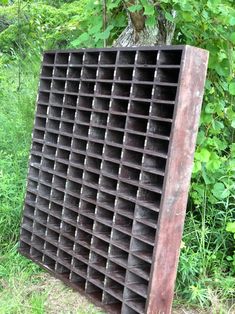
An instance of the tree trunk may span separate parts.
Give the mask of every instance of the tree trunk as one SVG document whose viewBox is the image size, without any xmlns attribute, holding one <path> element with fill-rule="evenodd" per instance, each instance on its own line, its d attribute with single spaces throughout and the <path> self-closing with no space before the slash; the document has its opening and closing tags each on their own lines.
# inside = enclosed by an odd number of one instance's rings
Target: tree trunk
<svg viewBox="0 0 235 314">
<path fill-rule="evenodd" d="M 113 45 L 114 47 L 143 46 L 166 45 L 170 45 L 172 41 L 175 29 L 175 24 L 171 22 L 166 19 L 163 11 L 159 5 L 155 6 L 156 26 L 154 27 L 147 26 L 145 22 L 146 21 L 146 17 L 143 10 L 135 12 L 129 12 L 128 7 L 133 5 L 137 2 L 134 0 L 128 0 L 130 1 L 125 1 L 125 5 L 128 16 L 128 25 L 114 43 Z M 175 11 L 170 13 L 175 17 Z"/>
</svg>

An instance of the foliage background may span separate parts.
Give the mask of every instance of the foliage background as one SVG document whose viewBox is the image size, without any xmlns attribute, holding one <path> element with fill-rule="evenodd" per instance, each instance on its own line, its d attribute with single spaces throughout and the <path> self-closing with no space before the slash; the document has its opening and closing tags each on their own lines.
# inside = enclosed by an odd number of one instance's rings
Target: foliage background
<svg viewBox="0 0 235 314">
<path fill-rule="evenodd" d="M 235 283 L 234 279 L 235 269 L 234 236 L 235 232 L 235 186 L 234 181 L 235 159 L 234 129 L 235 125 L 235 75 L 235 12 L 233 0 L 160 0 L 161 6 L 167 19 L 176 23 L 176 28 L 173 44 L 188 44 L 204 48 L 210 51 L 210 59 L 196 152 L 186 221 L 177 281 L 176 302 L 210 307 L 214 304 L 232 303 L 235 296 Z M 0 7 L 0 313 L 24 313 L 20 305 L 26 301 L 32 313 L 45 313 L 32 311 L 34 303 L 42 304 L 30 293 L 27 301 L 20 299 L 16 302 L 12 300 L 15 294 L 16 280 L 24 285 L 33 280 L 31 275 L 39 272 L 39 268 L 18 255 L 16 251 L 21 211 L 25 187 L 28 156 L 29 152 L 41 54 L 46 49 L 80 47 L 102 47 L 105 40 L 110 46 L 128 23 L 122 0 L 107 0 L 107 28 L 103 30 L 102 1 L 79 0 L 75 1 L 51 0 L 8 1 L 3 0 Z M 128 9 L 134 11 L 144 9 L 147 25 L 155 27 L 155 12 L 154 5 L 146 0 L 141 0 Z M 177 13 L 175 18 L 169 13 L 173 8 Z"/>
</svg>

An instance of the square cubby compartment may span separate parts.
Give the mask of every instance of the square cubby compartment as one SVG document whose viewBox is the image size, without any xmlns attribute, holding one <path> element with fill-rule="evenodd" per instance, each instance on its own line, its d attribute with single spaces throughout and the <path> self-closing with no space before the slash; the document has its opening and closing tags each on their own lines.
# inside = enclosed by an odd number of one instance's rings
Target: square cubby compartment
<svg viewBox="0 0 235 314">
<path fill-rule="evenodd" d="M 47 122 L 46 118 L 36 117 L 35 120 L 35 126 L 41 128 L 45 128 L 46 126 L 46 120 Z"/>
<path fill-rule="evenodd" d="M 43 257 L 43 253 L 40 251 L 32 247 L 31 250 L 30 254 L 33 259 L 37 262 L 42 262 Z M 47 267 L 54 270 L 55 261 L 51 259 L 50 258 L 50 262 L 49 260 L 47 265 L 45 261 L 46 260 L 44 257 L 44 265 L 45 263 Z"/>
<path fill-rule="evenodd" d="M 179 74 L 179 68 L 158 68 L 157 71 L 156 81 L 161 82 L 172 83 L 176 83 L 178 82 Z"/>
<path fill-rule="evenodd" d="M 126 146 L 127 146 L 138 148 L 142 148 L 143 150 L 145 143 L 145 136 L 139 135 L 128 133 L 127 132 L 125 142 Z"/>
<path fill-rule="evenodd" d="M 73 224 L 71 225 L 75 226 L 77 225 L 78 217 L 78 212 L 76 212 L 66 207 L 63 210 L 62 216 L 62 220 L 63 220 L 68 223 Z"/>
<path fill-rule="evenodd" d="M 91 80 L 95 80 L 97 75 L 97 67 L 88 67 L 84 66 L 82 70 L 82 79 L 87 80 L 85 79 Z"/>
<path fill-rule="evenodd" d="M 66 162 L 64 163 L 68 163 L 70 155 L 70 151 L 67 149 L 58 148 L 57 151 L 56 157 L 59 159 L 62 159 Z"/>
<path fill-rule="evenodd" d="M 46 77 L 52 77 L 53 75 L 53 68 L 54 70 L 53 66 L 42 66 L 41 75 L 41 76 Z"/>
<path fill-rule="evenodd" d="M 68 169 L 68 165 L 61 162 L 56 161 L 55 168 L 55 172 L 56 172 L 64 177 L 68 176 L 67 175 Z"/>
<path fill-rule="evenodd" d="M 39 167 L 41 162 L 42 157 L 40 156 L 36 156 L 38 155 L 31 154 L 30 163 L 31 166 L 35 167 Z"/>
<path fill-rule="evenodd" d="M 77 153 L 82 152 L 84 152 L 85 154 L 87 146 L 87 142 L 86 140 L 82 140 L 80 139 L 74 138 L 72 142 L 72 150 L 75 150 L 79 152 Z"/>
<path fill-rule="evenodd" d="M 123 250 L 128 252 L 130 247 L 131 236 L 116 229 L 115 228 L 115 227 L 119 228 L 119 227 L 114 221 L 114 228 L 113 230 L 111 242 L 116 246 Z M 125 226 L 124 227 L 125 229 Z"/>
<path fill-rule="evenodd" d="M 99 254 L 101 254 L 101 255 L 106 257 L 108 255 L 109 247 L 109 243 L 105 242 L 107 241 L 102 240 L 95 236 L 94 235 L 92 244 L 91 247 L 92 245 L 92 250 Z"/>
<path fill-rule="evenodd" d="M 39 196 L 40 194 L 42 197 L 49 198 L 51 193 L 51 187 L 48 186 L 41 183 L 40 182 L 38 189 Z"/>
<path fill-rule="evenodd" d="M 93 232 L 95 236 L 107 242 L 107 244 L 110 240 L 111 231 L 111 227 L 107 226 L 107 225 L 102 223 L 98 221 L 96 221 L 94 225 L 94 229 Z"/>
<path fill-rule="evenodd" d="M 137 257 L 151 264 L 152 263 L 153 247 L 153 246 L 146 243 L 134 237 L 132 240 L 131 247 L 132 254 Z"/>
<path fill-rule="evenodd" d="M 64 95 L 62 94 L 52 93 L 50 99 L 50 103 L 53 105 L 58 106 L 62 106 L 64 102 Z"/>
<path fill-rule="evenodd" d="M 83 170 L 81 169 L 70 165 L 68 172 L 68 177 L 70 177 L 74 179 L 74 180 L 78 179 L 82 179 L 83 174 Z"/>
<path fill-rule="evenodd" d="M 133 229 L 133 235 L 137 238 L 141 240 L 146 243 L 151 245 L 154 246 L 155 241 L 156 229 L 152 227 L 145 224 L 143 224 L 140 222 L 134 222 Z"/>
<path fill-rule="evenodd" d="M 159 65 L 180 65 L 181 61 L 182 50 L 181 49 L 179 50 L 161 50 L 160 52 L 159 61 Z"/>
<path fill-rule="evenodd" d="M 33 219 L 27 218 L 29 217 L 24 216 L 22 220 L 22 227 L 28 229 L 32 230 L 33 226 Z"/>
<path fill-rule="evenodd" d="M 171 125 L 173 125 L 169 122 L 159 121 L 154 120 L 150 120 L 149 128 L 149 132 L 152 134 L 160 135 L 169 137 L 170 135 L 171 129 Z"/>
<path fill-rule="evenodd" d="M 130 83 L 114 83 L 114 87 L 113 96 L 130 97 L 130 93 L 131 85 Z"/>
<path fill-rule="evenodd" d="M 91 116 L 91 112 L 89 111 L 78 110 L 77 112 L 76 121 L 77 123 L 81 122 L 90 123 Z"/>
<path fill-rule="evenodd" d="M 87 280 L 86 287 L 86 295 L 87 293 L 89 297 L 90 296 L 94 298 L 98 301 L 101 301 L 102 299 L 103 294 L 103 290 L 95 285 L 88 281 Z"/>
<path fill-rule="evenodd" d="M 65 266 L 57 261 L 56 265 L 56 269 L 55 270 L 58 274 L 58 275 L 67 280 L 69 279 L 70 271 L 70 269 Z"/>
<path fill-rule="evenodd" d="M 115 215 L 114 227 L 129 235 L 133 234 L 132 233 L 132 228 L 133 220 L 125 216 L 118 214 Z"/>
<path fill-rule="evenodd" d="M 31 190 L 36 190 L 38 186 L 38 182 L 33 180 L 34 179 L 30 179 L 29 177 L 28 182 L 28 183 L 27 187 Z"/>
<path fill-rule="evenodd" d="M 129 271 L 133 273 L 146 280 L 149 280 L 150 278 L 151 265 L 147 262 L 131 254 L 129 257 L 129 263 L 128 267 Z"/>
<path fill-rule="evenodd" d="M 73 265 L 71 266 L 73 266 L 73 270 L 77 273 L 78 273 L 82 276 L 86 278 L 87 277 L 87 273 L 88 265 L 82 261 L 78 260 L 77 258 L 73 258 L 73 262 L 72 260 Z"/>
<path fill-rule="evenodd" d="M 37 249 L 41 251 L 45 248 L 44 247 L 45 241 L 41 238 L 35 235 L 33 235 L 32 238 L 32 243 L 31 245 Z"/>
<path fill-rule="evenodd" d="M 115 200 L 115 196 L 112 194 L 107 193 L 102 191 L 101 190 L 98 194 L 98 204 L 101 204 L 99 205 L 106 207 L 104 206 L 108 206 L 109 209 L 112 210 L 114 206 Z"/>
<path fill-rule="evenodd" d="M 89 233 L 83 230 L 78 227 L 77 230 L 75 238 L 76 236 L 76 242 L 77 242 L 82 245 L 86 247 L 90 247 L 91 242 L 92 238 L 92 235 Z"/>
<path fill-rule="evenodd" d="M 137 67 L 135 71 L 135 74 L 134 79 L 138 81 L 148 81 L 152 82 L 154 80 L 155 68 L 151 68 Z"/>
<path fill-rule="evenodd" d="M 80 80 L 81 76 L 81 67 L 69 67 L 68 72 L 68 76 L 66 77 L 70 78 Z"/>
<path fill-rule="evenodd" d="M 94 100 L 94 108 L 95 112 L 97 109 L 97 111 L 99 110 L 108 111 L 110 106 L 110 99 L 106 98 L 99 97 L 95 97 Z"/>
<path fill-rule="evenodd" d="M 89 138 L 93 139 L 97 139 L 102 140 L 105 138 L 105 129 L 101 128 L 93 127 L 94 126 L 90 127 L 89 134 Z"/>
<path fill-rule="evenodd" d="M 143 154 L 141 153 L 139 153 L 135 151 L 129 150 L 125 148 L 124 151 L 123 156 L 123 160 L 125 163 L 132 164 L 136 166 L 140 167 L 142 163 Z"/>
<path fill-rule="evenodd" d="M 85 170 L 84 172 L 84 176 L 83 178 L 86 183 L 97 184 L 98 184 L 99 180 L 99 175 L 90 171 Z"/>
<path fill-rule="evenodd" d="M 102 169 L 101 171 L 105 176 L 105 174 L 109 175 L 109 174 L 114 176 L 118 176 L 119 170 L 119 165 L 118 163 L 114 163 L 106 160 L 104 160 L 102 165 Z M 104 155 L 106 155 L 107 148 L 106 150 L 105 148 L 105 152 Z"/>
<path fill-rule="evenodd" d="M 132 81 L 133 77 L 133 67 L 127 68 L 129 67 L 118 67 L 116 71 L 116 74 L 115 79 L 117 80 Z"/>
<path fill-rule="evenodd" d="M 48 108 L 50 108 L 46 105 L 38 103 L 37 105 L 36 114 L 37 115 L 41 115 L 46 116 L 48 112 Z"/>
<path fill-rule="evenodd" d="M 83 167 L 85 160 L 85 156 L 78 153 L 72 152 L 71 153 L 70 161 L 73 163 L 74 163 L 79 166 L 80 165 L 82 165 Z"/>
<path fill-rule="evenodd" d="M 56 216 L 56 217 L 60 217 L 62 216 L 62 212 L 63 208 L 62 205 L 60 205 L 54 202 L 51 202 L 50 205 L 50 213 Z"/>
<path fill-rule="evenodd" d="M 85 200 L 81 199 L 80 204 L 80 210 L 79 212 L 88 217 L 94 217 L 95 213 L 96 205 Z"/>
<path fill-rule="evenodd" d="M 101 176 L 100 185 L 107 190 L 113 191 L 115 193 L 117 186 L 117 179 L 113 179 L 105 176 L 103 175 Z"/>
<path fill-rule="evenodd" d="M 98 70 L 98 79 L 109 80 L 113 80 L 114 76 L 114 67 L 108 68 L 100 66 Z"/>
<path fill-rule="evenodd" d="M 173 118 L 174 106 L 171 104 L 165 104 L 154 102 L 153 101 L 151 111 L 151 115 L 152 117 L 161 118 L 162 120 L 167 119 L 171 119 Z"/>
<path fill-rule="evenodd" d="M 135 206 L 135 202 L 132 202 L 122 198 L 118 197 L 116 206 L 116 210 L 124 216 L 128 217 L 132 219 L 134 218 Z"/>
<path fill-rule="evenodd" d="M 72 195 L 72 192 L 75 196 L 79 196 L 81 191 L 82 186 L 81 183 L 78 183 L 71 180 L 68 180 L 67 183 L 66 188 L 69 194 L 70 192 Z"/>
<path fill-rule="evenodd" d="M 134 84 L 132 95 L 132 96 L 136 98 L 151 99 L 152 95 L 153 86 L 150 83 L 149 85 L 145 84 Z"/>
<path fill-rule="evenodd" d="M 54 201 L 63 201 L 64 197 L 64 192 L 58 190 L 54 188 L 52 188 L 51 196 L 51 200 Z"/>
<path fill-rule="evenodd" d="M 96 89 L 96 95 L 111 95 L 112 91 L 112 88 L 113 84 L 111 83 L 97 82 Z"/>
<path fill-rule="evenodd" d="M 122 284 L 126 281 L 125 280 L 126 269 L 117 264 L 113 262 L 109 261 L 107 268 L 107 274 L 109 277 Z M 117 232 L 116 230 L 115 232 Z"/>
<path fill-rule="evenodd" d="M 138 51 L 137 62 L 137 64 L 156 65 L 157 61 L 157 59 L 158 51 L 156 50 L 149 51 L 145 50 L 147 51 Z"/>
<path fill-rule="evenodd" d="M 75 239 L 76 227 L 70 223 L 63 221 L 62 223 L 61 234 L 64 236 L 69 238 L 73 240 Z"/>
<path fill-rule="evenodd" d="M 117 61 L 117 64 L 134 64 L 135 60 L 136 52 L 134 51 L 120 51 L 119 53 L 119 57 Z"/>
<path fill-rule="evenodd" d="M 104 113 L 97 112 L 93 112 L 92 115 L 91 124 L 100 125 L 106 126 L 107 122 L 108 114 Z"/>
<path fill-rule="evenodd" d="M 102 156 L 103 150 L 103 144 L 97 143 L 96 143 L 94 139 L 94 141 L 92 140 L 91 142 L 91 139 L 88 143 L 87 151 L 88 153 L 89 155 L 89 153 L 97 155 Z"/>
<path fill-rule="evenodd" d="M 66 78 L 67 74 L 67 67 L 60 67 L 56 66 L 54 72 L 54 77 L 57 78 L 55 77 L 62 78 Z"/>
<path fill-rule="evenodd" d="M 101 222 L 102 220 L 102 223 L 108 226 L 112 226 L 113 220 L 114 212 L 103 208 L 99 206 L 97 207 L 97 211 L 96 213 L 97 217 Z"/>
<path fill-rule="evenodd" d="M 146 119 L 149 116 L 150 104 L 149 102 L 133 101 L 132 100 L 130 104 L 129 115 L 135 114 L 133 115 L 139 115 L 146 116 Z"/>
<path fill-rule="evenodd" d="M 62 119 L 71 120 L 69 121 L 73 122 L 75 118 L 75 110 L 73 109 L 63 108 L 62 115 Z"/>
<path fill-rule="evenodd" d="M 101 271 L 101 272 L 105 272 L 106 271 L 106 267 L 107 259 L 104 257 L 92 251 L 91 250 L 90 259 L 90 264 L 92 267 L 97 269 Z"/>
<path fill-rule="evenodd" d="M 65 89 L 65 81 L 63 80 L 57 80 L 53 79 L 52 84 L 52 89 L 56 91 L 64 91 Z"/>
<path fill-rule="evenodd" d="M 75 53 L 71 53 L 70 58 L 70 65 L 81 65 L 83 61 L 83 57 L 84 53 L 82 52 L 73 52 Z"/>
<path fill-rule="evenodd" d="M 48 104 L 46 103 L 49 103 L 49 99 L 50 93 L 48 92 L 43 92 L 39 91 L 38 100 L 38 102 L 44 103 Z"/>
<path fill-rule="evenodd" d="M 117 245 L 111 244 L 110 253 L 109 252 L 110 260 L 114 262 L 120 266 L 126 268 L 127 268 L 128 254 L 129 253 L 125 251 L 116 246 Z"/>
<path fill-rule="evenodd" d="M 91 267 L 89 267 L 88 272 L 88 280 L 92 282 L 97 286 L 101 288 L 103 288 L 104 287 L 104 283 L 105 275 L 95 269 Z"/>
<path fill-rule="evenodd" d="M 44 140 L 45 132 L 44 130 L 38 130 L 36 126 L 33 131 L 33 138 L 36 140 L 42 140 L 42 141 Z"/>
<path fill-rule="evenodd" d="M 61 249 L 65 250 L 70 253 L 70 250 L 73 250 L 74 245 L 74 241 L 67 238 L 61 235 L 60 237 L 59 246 Z"/>
<path fill-rule="evenodd" d="M 32 206 L 26 203 L 25 202 L 24 210 L 24 214 L 28 216 L 33 217 L 35 213 L 35 207 Z"/>
<path fill-rule="evenodd" d="M 148 137 L 147 139 L 147 143 L 146 148 L 147 150 L 156 152 L 160 154 L 167 155 L 168 150 L 169 142 L 168 140 L 164 140 Z"/>
<path fill-rule="evenodd" d="M 52 118 L 60 118 L 61 116 L 62 111 L 62 107 L 59 107 L 51 105 L 49 108 L 49 116 Z"/>
<path fill-rule="evenodd" d="M 77 124 L 77 123 L 75 124 L 74 135 L 85 137 L 88 137 L 89 130 L 89 126 L 87 125 Z"/>
<path fill-rule="evenodd" d="M 55 60 L 55 53 L 51 52 L 53 53 L 44 53 L 43 58 L 43 63 L 49 64 L 53 64 Z"/>
<path fill-rule="evenodd" d="M 115 64 L 116 60 L 117 51 L 102 51 L 100 57 L 100 64 Z"/>
<path fill-rule="evenodd" d="M 143 171 L 142 174 L 141 179 L 141 183 L 147 187 L 151 188 L 153 191 L 156 187 L 157 190 L 161 191 L 163 186 L 163 181 L 164 177 L 160 175 L 154 174 L 147 172 Z"/>
<path fill-rule="evenodd" d="M 47 226 L 48 228 L 53 230 L 59 232 L 61 224 L 61 219 L 58 218 L 51 215 L 49 215 L 47 221 Z"/>
<path fill-rule="evenodd" d="M 82 195 L 82 197 L 85 197 L 83 198 L 89 200 L 93 201 L 96 201 L 97 195 L 97 190 L 88 186 L 83 186 Z"/>
<path fill-rule="evenodd" d="M 154 210 L 159 210 L 161 197 L 161 196 L 162 195 L 157 192 L 153 192 L 143 188 L 140 188 L 138 198 L 137 196 L 138 201 L 140 201 L 142 206 L 147 207 Z"/>
<path fill-rule="evenodd" d="M 36 180 L 39 176 L 39 169 L 32 166 L 30 166 L 29 170 L 29 174 L 28 172 L 30 178 L 32 178 Z"/>
<path fill-rule="evenodd" d="M 53 179 L 53 174 L 49 173 L 50 172 L 43 171 L 41 170 L 39 178 L 41 178 L 39 179 L 46 183 L 51 184 Z"/>
<path fill-rule="evenodd" d="M 59 259 L 66 267 L 70 268 L 71 266 L 72 256 L 63 250 L 59 249 L 58 251 L 58 255 L 57 255 Z"/>
<path fill-rule="evenodd" d="M 70 280 L 72 284 L 76 286 L 77 287 L 81 288 L 81 289 L 85 290 L 86 280 L 86 279 L 79 275 L 74 271 L 72 272 L 71 273 Z M 79 267 L 80 269 L 82 268 L 80 267 Z M 83 276 L 86 277 L 86 275 Z"/>
<path fill-rule="evenodd" d="M 106 283 L 106 288 L 107 292 L 115 296 L 118 300 L 122 300 L 123 296 L 124 287 L 122 282 L 122 284 L 121 284 L 117 282 L 117 281 L 110 278 L 107 278 Z"/>
<path fill-rule="evenodd" d="M 147 129 L 148 120 L 146 119 L 137 118 L 133 117 L 128 117 L 127 124 L 126 128 L 135 132 L 137 132 L 146 133 Z"/>
<path fill-rule="evenodd" d="M 128 181 L 133 182 L 137 184 L 138 184 L 139 179 L 140 175 L 140 169 L 137 169 L 122 165 L 121 167 L 120 176 L 121 179 L 124 179 Z"/>
<path fill-rule="evenodd" d="M 128 100 L 116 99 L 112 99 L 111 106 L 111 111 L 114 112 L 123 113 L 127 113 L 128 109 Z"/>
<path fill-rule="evenodd" d="M 70 136 L 59 135 L 58 144 L 62 146 L 71 147 L 71 143 L 72 139 Z"/>
<path fill-rule="evenodd" d="M 74 256 L 78 261 L 80 260 L 84 262 L 88 263 L 90 250 L 84 246 L 79 244 L 75 243 L 75 247 L 73 251 L 74 251 Z M 90 233 L 86 233 L 87 235 L 87 239 L 88 239 L 90 235 L 88 234 Z M 80 230 L 78 227 L 78 232 L 80 232 Z M 78 268 L 78 265 L 76 265 L 76 268 Z M 80 240 L 79 242 L 81 242 Z"/>
<path fill-rule="evenodd" d="M 55 120 L 50 118 L 51 119 L 48 119 L 47 125 L 47 129 L 52 130 L 59 131 L 60 127 L 60 122 L 59 120 Z"/>
<path fill-rule="evenodd" d="M 98 171 L 99 170 L 100 170 L 101 163 L 101 159 L 100 159 L 93 157 L 87 156 L 86 161 L 86 165 L 87 167 Z"/>
<path fill-rule="evenodd" d="M 134 292 L 145 298 L 147 298 L 148 282 L 148 281 L 142 278 L 136 274 L 133 273 L 128 271 L 127 273 L 126 280 L 127 287 L 133 291 Z"/>
<path fill-rule="evenodd" d="M 48 233 L 48 231 L 46 227 L 40 223 L 36 221 L 34 221 L 34 227 L 33 225 L 34 233 L 40 236 L 41 237 L 45 237 L 46 233 Z"/>
<path fill-rule="evenodd" d="M 126 118 L 125 116 L 121 116 L 117 114 L 110 114 L 109 119 L 109 126 L 115 128 L 124 129 L 125 127 L 126 122 Z"/>
<path fill-rule="evenodd" d="M 57 53 L 56 56 L 56 64 L 66 64 L 64 65 L 68 64 L 69 57 L 69 53 Z"/>
<path fill-rule="evenodd" d="M 145 310 L 146 298 L 138 294 L 131 290 L 126 288 L 124 294 L 125 306 L 124 304 L 123 313 L 125 314 L 129 314 L 144 313 Z"/>
<path fill-rule="evenodd" d="M 67 122 L 62 121 L 60 126 L 60 130 L 62 133 L 66 133 L 71 134 L 73 133 L 73 123 Z"/>
<path fill-rule="evenodd" d="M 123 131 L 119 131 L 109 130 L 108 128 L 106 140 L 109 142 L 113 143 L 122 144 L 123 144 L 124 134 L 124 132 Z"/>
<path fill-rule="evenodd" d="M 171 101 L 175 101 L 177 88 L 172 86 L 164 86 L 156 85 L 154 88 L 154 94 L 153 98 L 157 100 Z"/>
<path fill-rule="evenodd" d="M 43 144 L 35 142 L 36 141 L 33 141 L 32 146 L 32 151 L 39 153 L 41 153 L 43 149 Z"/>
<path fill-rule="evenodd" d="M 84 64 L 97 64 L 98 62 L 99 56 L 99 52 L 91 51 L 90 52 L 86 51 L 85 53 Z"/>
<path fill-rule="evenodd" d="M 43 157 L 42 160 L 42 167 L 44 167 L 50 169 L 54 169 L 54 162 L 55 164 L 54 160 L 49 159 L 45 157 Z"/>
<path fill-rule="evenodd" d="M 144 207 L 145 206 L 136 205 L 136 212 L 135 210 L 136 221 L 140 222 L 148 226 L 150 226 L 156 229 L 157 224 L 158 220 L 158 212 L 148 208 Z"/>
<path fill-rule="evenodd" d="M 51 86 L 51 79 L 42 79 L 41 77 L 39 88 L 41 90 L 50 90 Z"/>
<path fill-rule="evenodd" d="M 78 195 L 74 196 L 73 194 L 73 196 L 69 194 L 65 194 L 64 201 L 64 203 L 67 208 L 71 208 L 74 211 L 78 211 L 78 210 L 80 203 L 80 196 Z"/>
<path fill-rule="evenodd" d="M 113 159 L 118 162 L 120 161 L 122 150 L 121 148 L 110 145 L 105 145 L 105 152 L 104 157 L 110 158 Z"/>
<path fill-rule="evenodd" d="M 31 204 L 32 203 L 33 205 L 36 200 L 36 193 L 32 193 L 28 191 L 26 194 L 25 200 Z"/>
<path fill-rule="evenodd" d="M 92 97 L 84 96 L 79 96 L 78 101 L 78 109 L 83 108 L 92 109 L 93 98 Z"/>
<path fill-rule="evenodd" d="M 67 81 L 66 91 L 69 92 L 74 93 L 78 93 L 79 89 L 79 81 L 71 80 L 69 81 Z"/>
<path fill-rule="evenodd" d="M 69 106 L 76 107 L 78 99 L 78 96 L 72 95 L 65 95 L 64 105 L 67 106 Z"/>
</svg>

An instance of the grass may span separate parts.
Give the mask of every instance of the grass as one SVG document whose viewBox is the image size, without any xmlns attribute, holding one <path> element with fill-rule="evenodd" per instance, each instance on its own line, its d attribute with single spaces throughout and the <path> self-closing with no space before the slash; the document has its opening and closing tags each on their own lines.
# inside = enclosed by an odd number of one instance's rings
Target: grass
<svg viewBox="0 0 235 314">
<path fill-rule="evenodd" d="M 0 314 L 46 314 L 50 313 L 95 314 L 102 314 L 100 310 L 94 307 L 80 295 L 65 287 L 61 282 L 46 274 L 37 266 L 17 253 L 17 245 L 26 180 L 28 159 L 30 146 L 39 69 L 39 62 L 37 60 L 27 66 L 30 72 L 23 72 L 22 83 L 19 90 L 17 69 L 15 65 L 0 68 Z M 197 214 L 197 218 L 193 212 L 189 210 L 186 226 L 178 276 L 177 296 L 173 313 L 235 313 L 232 299 L 226 305 L 224 300 L 231 299 L 235 296 L 234 280 L 233 276 L 224 276 L 228 267 L 226 260 L 226 253 L 227 238 L 220 238 L 229 213 L 233 213 L 231 208 L 223 209 L 217 213 L 216 220 L 213 215 L 213 211 L 205 206 Z M 197 310 L 188 309 L 187 304 L 197 306 Z M 201 310 L 204 306 L 209 310 Z"/>
</svg>

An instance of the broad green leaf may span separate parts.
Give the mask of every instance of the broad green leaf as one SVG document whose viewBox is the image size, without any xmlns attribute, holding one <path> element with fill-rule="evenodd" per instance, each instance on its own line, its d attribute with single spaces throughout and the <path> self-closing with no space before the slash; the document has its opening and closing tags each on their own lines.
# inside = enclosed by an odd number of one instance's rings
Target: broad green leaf
<svg viewBox="0 0 235 314">
<path fill-rule="evenodd" d="M 230 39 L 235 45 L 235 32 L 234 32 L 230 35 Z"/>
<path fill-rule="evenodd" d="M 165 12 L 165 17 L 168 21 L 173 22 L 174 22 L 174 18 L 169 12 Z"/>
<path fill-rule="evenodd" d="M 229 92 L 231 95 L 235 95 L 235 82 L 233 82 L 229 84 Z"/>
<path fill-rule="evenodd" d="M 133 13 L 134 12 L 139 11 L 143 8 L 142 5 L 133 5 L 129 7 L 128 6 L 128 10 Z"/>
<path fill-rule="evenodd" d="M 218 199 L 223 199 L 229 196 L 230 193 L 228 189 L 226 189 L 225 185 L 221 182 L 219 182 L 215 184 L 212 190 L 213 195 Z"/>
<path fill-rule="evenodd" d="M 152 5 L 145 5 L 144 8 L 144 14 L 149 16 L 153 16 L 155 13 L 154 6 Z"/>
<path fill-rule="evenodd" d="M 235 233 L 235 222 L 229 222 L 226 227 L 226 231 L 229 232 Z"/>
<path fill-rule="evenodd" d="M 81 44 L 82 43 L 87 42 L 85 41 L 89 40 L 90 37 L 88 33 L 83 33 L 83 34 L 78 37 L 78 38 L 71 42 L 71 44 L 75 47 Z"/>
<path fill-rule="evenodd" d="M 197 155 L 199 160 L 203 162 L 208 162 L 210 157 L 210 153 L 207 149 L 203 148 L 202 148 L 198 153 Z"/>
</svg>

